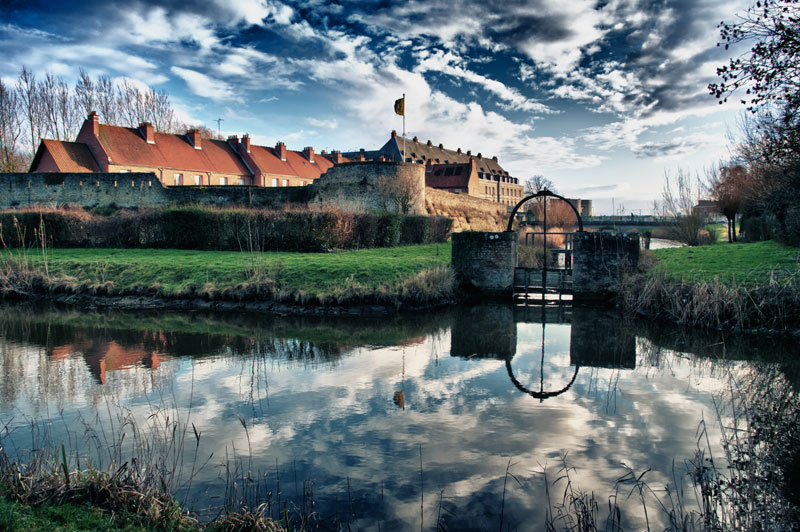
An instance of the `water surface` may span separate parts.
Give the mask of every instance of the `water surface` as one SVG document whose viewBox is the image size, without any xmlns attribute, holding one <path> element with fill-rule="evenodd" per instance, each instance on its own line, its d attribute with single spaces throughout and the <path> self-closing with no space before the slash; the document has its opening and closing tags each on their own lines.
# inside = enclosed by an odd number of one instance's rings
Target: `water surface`
<svg viewBox="0 0 800 532">
<path fill-rule="evenodd" d="M 566 463 L 574 486 L 595 494 L 602 506 L 615 491 L 617 480 L 628 472 L 642 473 L 653 488 L 683 479 L 683 465 L 697 447 L 698 427 L 704 420 L 713 446 L 718 450 L 717 403 L 734 377 L 784 362 L 780 343 L 698 334 L 626 321 L 613 314 L 587 309 L 535 309 L 492 304 L 386 318 L 298 318 L 240 314 L 99 312 L 13 306 L 0 308 L 0 416 L 2 443 L 8 454 L 23 456 L 32 448 L 64 441 L 70 455 L 110 460 L 103 452 L 136 426 L 143 441 L 148 430 L 163 430 L 150 451 L 170 454 L 174 439 L 184 442 L 171 486 L 183 504 L 210 518 L 217 514 L 225 496 L 234 494 L 252 505 L 267 501 L 274 516 L 285 506 L 295 515 L 313 512 L 321 529 L 362 528 L 388 530 L 426 529 L 495 530 L 501 521 L 512 530 L 541 529 L 548 503 L 560 500 L 566 483 L 554 483 Z M 641 526 L 643 515 L 637 502 L 619 497 L 629 529 Z M 130 433 L 117 460 L 126 461 L 134 434 Z"/>
</svg>

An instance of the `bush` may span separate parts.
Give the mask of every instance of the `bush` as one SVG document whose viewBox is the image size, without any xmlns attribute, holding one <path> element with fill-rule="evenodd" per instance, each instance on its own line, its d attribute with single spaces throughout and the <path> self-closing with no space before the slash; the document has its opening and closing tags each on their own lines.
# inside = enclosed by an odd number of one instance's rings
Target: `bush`
<svg viewBox="0 0 800 532">
<path fill-rule="evenodd" d="M 247 251 L 291 251 L 324 252 L 337 249 L 351 249 L 385 247 L 446 241 L 452 226 L 451 219 L 391 214 L 357 214 L 336 210 L 316 211 L 229 209 L 215 209 L 191 206 L 133 212 L 121 211 L 110 217 L 100 217 L 81 210 L 0 211 L 0 233 L 6 246 L 12 247 L 41 245 L 41 225 L 45 228 L 46 245 L 66 247 L 172 248 L 177 249 Z"/>
</svg>

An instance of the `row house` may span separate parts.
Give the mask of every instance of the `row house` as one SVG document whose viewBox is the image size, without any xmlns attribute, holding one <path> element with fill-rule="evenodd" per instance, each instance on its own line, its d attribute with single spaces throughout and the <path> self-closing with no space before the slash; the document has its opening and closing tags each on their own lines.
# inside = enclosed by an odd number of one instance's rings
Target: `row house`
<svg viewBox="0 0 800 532">
<path fill-rule="evenodd" d="M 278 142 L 274 148 L 252 145 L 248 134 L 240 138 L 233 136 L 226 141 L 202 138 L 198 130 L 194 130 L 184 135 L 158 133 L 150 123 L 141 123 L 138 129 L 100 124 L 97 112 L 91 112 L 85 121 L 74 143 L 45 139 L 41 142 L 30 168 L 30 172 L 101 172 L 106 173 L 153 172 L 164 185 L 242 185 L 273 186 L 307 186 L 335 164 L 348 161 L 339 152 L 315 154 L 313 148 L 307 147 L 301 152 L 288 150 L 283 142 Z"/>
</svg>

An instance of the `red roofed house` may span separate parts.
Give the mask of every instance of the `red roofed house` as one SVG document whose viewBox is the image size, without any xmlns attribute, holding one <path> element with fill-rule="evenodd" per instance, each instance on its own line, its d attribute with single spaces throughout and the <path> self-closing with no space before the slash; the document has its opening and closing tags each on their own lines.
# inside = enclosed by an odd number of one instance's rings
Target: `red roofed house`
<svg viewBox="0 0 800 532">
<path fill-rule="evenodd" d="M 336 163 L 348 161 L 335 151 L 331 156 L 316 153 L 309 147 L 300 152 L 289 150 L 281 141 L 273 148 L 251 145 L 249 135 L 244 135 L 241 140 L 234 136 L 225 141 L 200 138 L 200 132 L 194 130 L 185 135 L 158 133 L 150 123 L 143 123 L 137 129 L 100 124 L 97 112 L 91 112 L 85 121 L 75 142 L 42 140 L 30 168 L 30 172 L 101 172 L 106 173 L 153 172 L 164 185 L 240 185 L 275 186 L 303 186 L 311 183 Z"/>
<path fill-rule="evenodd" d="M 101 172 L 86 144 L 74 142 L 64 142 L 47 139 L 42 139 L 40 146 L 30 166 L 40 172 L 69 172 L 74 173 Z"/>
<path fill-rule="evenodd" d="M 339 152 L 334 152 L 330 157 L 326 154 L 315 154 L 314 149 L 307 146 L 301 153 L 287 149 L 284 143 L 279 141 L 274 148 L 265 147 L 252 144 L 248 135 L 244 135 L 241 140 L 234 136 L 228 137 L 228 144 L 236 147 L 237 152 L 253 172 L 253 184 L 266 187 L 289 186 L 306 186 L 337 163 L 346 162 Z"/>
</svg>

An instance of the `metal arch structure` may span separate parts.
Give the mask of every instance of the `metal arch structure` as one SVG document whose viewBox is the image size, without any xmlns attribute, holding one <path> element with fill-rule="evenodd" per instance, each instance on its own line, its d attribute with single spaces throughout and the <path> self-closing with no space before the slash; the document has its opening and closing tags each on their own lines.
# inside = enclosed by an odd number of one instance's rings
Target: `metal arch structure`
<svg viewBox="0 0 800 532">
<path fill-rule="evenodd" d="M 579 212 L 573 204 L 568 199 L 545 188 L 539 192 L 525 197 L 516 204 L 510 215 L 506 231 L 509 232 L 513 230 L 513 223 L 517 212 L 527 201 L 539 197 L 554 197 L 562 200 L 570 206 L 574 212 L 578 221 L 579 231 L 584 231 L 583 222 Z M 546 215 L 544 222 L 546 225 Z"/>
</svg>

